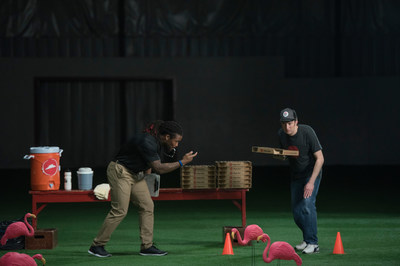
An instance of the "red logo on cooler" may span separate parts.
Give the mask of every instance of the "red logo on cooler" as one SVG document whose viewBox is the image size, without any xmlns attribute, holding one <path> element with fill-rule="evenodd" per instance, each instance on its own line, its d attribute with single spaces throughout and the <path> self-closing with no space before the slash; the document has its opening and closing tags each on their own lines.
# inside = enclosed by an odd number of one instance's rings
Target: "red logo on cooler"
<svg viewBox="0 0 400 266">
<path fill-rule="evenodd" d="M 56 160 L 54 159 L 47 159 L 42 165 L 42 172 L 47 175 L 52 176 L 56 174 L 58 169 L 58 164 Z"/>
</svg>

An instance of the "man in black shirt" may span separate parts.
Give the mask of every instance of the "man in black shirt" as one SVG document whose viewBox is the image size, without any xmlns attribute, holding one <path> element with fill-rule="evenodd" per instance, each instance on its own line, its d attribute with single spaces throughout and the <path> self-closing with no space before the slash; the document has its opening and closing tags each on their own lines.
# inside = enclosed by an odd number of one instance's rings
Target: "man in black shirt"
<svg viewBox="0 0 400 266">
<path fill-rule="evenodd" d="M 111 198 L 111 209 L 106 217 L 102 226 L 92 244 L 88 252 L 98 257 L 107 257 L 112 256 L 103 248 L 109 240 L 113 232 L 127 214 L 130 201 L 139 208 L 139 223 L 141 243 L 140 255 L 149 256 L 162 256 L 168 253 L 157 249 L 153 244 L 154 206 L 144 175 L 149 174 L 152 170 L 158 174 L 162 174 L 170 172 L 191 162 L 197 153 L 190 152 L 185 154 L 182 159 L 176 162 L 162 163 L 160 158 L 163 151 L 174 153 L 176 149 L 183 137 L 182 129 L 179 124 L 173 121 L 156 121 L 148 126 L 144 132 L 135 136 L 123 145 L 113 161 L 108 165 L 107 172 L 107 177 L 111 188 L 110 192 Z"/>
<path fill-rule="evenodd" d="M 315 205 L 319 187 L 322 176 L 322 166 L 324 162 L 324 157 L 322 152 L 322 148 L 314 131 L 310 126 L 306 125 L 298 124 L 298 119 L 295 110 L 288 108 L 284 108 L 280 114 L 281 128 L 278 132 L 281 148 L 286 149 L 299 151 L 299 156 L 295 157 L 290 157 L 289 160 L 291 171 L 291 203 L 294 220 L 303 233 L 303 243 L 296 245 L 296 249 L 301 251 L 306 254 L 317 253 L 319 252 L 317 233 L 317 214 Z"/>
</svg>

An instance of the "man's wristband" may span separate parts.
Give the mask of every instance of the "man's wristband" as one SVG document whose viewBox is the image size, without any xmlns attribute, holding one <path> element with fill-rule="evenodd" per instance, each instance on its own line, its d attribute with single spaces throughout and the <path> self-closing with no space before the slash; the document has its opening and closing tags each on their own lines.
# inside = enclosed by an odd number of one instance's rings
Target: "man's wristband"
<svg viewBox="0 0 400 266">
<path fill-rule="evenodd" d="M 182 160 L 177 161 L 179 162 L 181 168 L 183 165 L 181 161 Z"/>
</svg>

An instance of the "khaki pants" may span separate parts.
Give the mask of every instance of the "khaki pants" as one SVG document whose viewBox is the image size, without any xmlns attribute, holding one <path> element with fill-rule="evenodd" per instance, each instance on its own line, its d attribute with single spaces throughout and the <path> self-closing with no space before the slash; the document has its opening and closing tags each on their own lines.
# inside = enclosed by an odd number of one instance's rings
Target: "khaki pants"
<svg viewBox="0 0 400 266">
<path fill-rule="evenodd" d="M 96 237 L 93 241 L 92 245 L 97 246 L 104 246 L 110 239 L 113 232 L 124 218 L 127 214 L 130 201 L 138 207 L 141 244 L 141 249 L 147 249 L 153 245 L 154 208 L 154 204 L 149 192 L 148 187 L 144 179 L 137 181 L 137 175 L 130 173 L 123 165 L 113 162 L 108 165 L 107 172 L 107 176 L 111 189 L 111 209 L 106 217 L 102 226 Z"/>
</svg>

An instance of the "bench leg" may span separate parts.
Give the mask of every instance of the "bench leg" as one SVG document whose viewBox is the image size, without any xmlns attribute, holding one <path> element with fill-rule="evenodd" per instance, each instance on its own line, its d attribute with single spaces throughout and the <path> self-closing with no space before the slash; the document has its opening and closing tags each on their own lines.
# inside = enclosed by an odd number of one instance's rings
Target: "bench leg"
<svg viewBox="0 0 400 266">
<path fill-rule="evenodd" d="M 32 215 L 33 213 L 36 217 L 36 219 L 32 219 L 32 225 L 35 231 L 37 230 L 37 224 L 38 214 L 37 209 L 36 198 L 33 194 L 32 199 Z"/>
<path fill-rule="evenodd" d="M 47 202 L 39 206 L 41 207 L 38 207 L 38 203 L 36 198 L 34 194 L 32 197 L 32 215 L 33 213 L 36 217 L 36 219 L 32 219 L 32 226 L 36 232 L 37 229 L 38 219 L 38 217 L 39 213 L 47 206 Z"/>
<path fill-rule="evenodd" d="M 242 227 L 245 228 L 246 226 L 246 196 L 245 191 L 242 191 L 241 194 L 241 204 L 237 203 L 239 202 L 235 200 L 232 200 L 233 204 L 240 210 L 241 210 L 242 220 Z"/>
<path fill-rule="evenodd" d="M 242 206 L 241 208 L 242 214 L 242 227 L 245 228 L 246 226 L 246 192 L 244 191 L 240 192 L 242 193 L 242 198 L 241 202 Z"/>
</svg>

